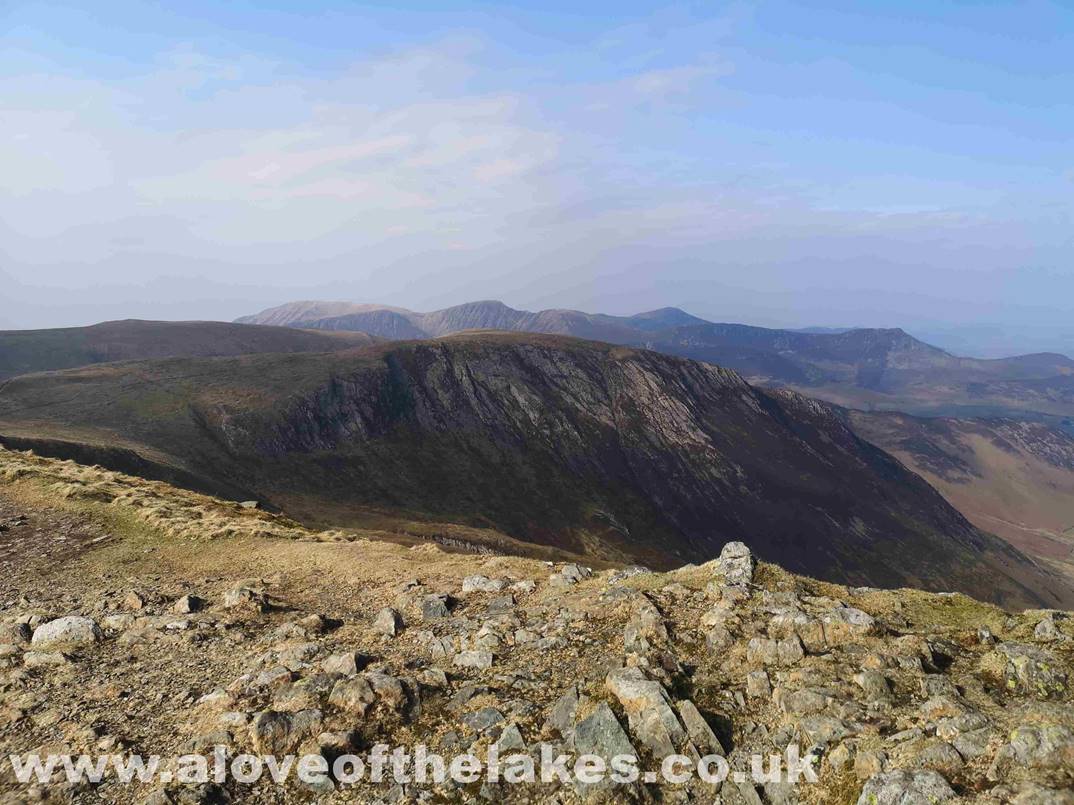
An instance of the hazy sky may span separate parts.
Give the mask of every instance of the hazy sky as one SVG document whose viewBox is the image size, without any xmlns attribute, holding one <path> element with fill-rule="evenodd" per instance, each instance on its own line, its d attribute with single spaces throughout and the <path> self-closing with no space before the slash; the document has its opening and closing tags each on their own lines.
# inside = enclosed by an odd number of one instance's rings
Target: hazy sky
<svg viewBox="0 0 1074 805">
<path fill-rule="evenodd" d="M 806 2 L 674 5 L 546 0 L 530 3 L 361 3 L 317 0 L 51 3 L 6 0 L 0 11 L 0 327 L 57 326 L 114 318 L 229 318 L 294 298 L 339 298 L 429 309 L 478 298 L 499 298 L 518 307 L 570 306 L 617 314 L 676 304 L 705 317 L 770 325 L 900 325 L 912 330 L 1011 334 L 1013 349 L 1074 340 L 1074 7 L 1069 3 Z"/>
</svg>

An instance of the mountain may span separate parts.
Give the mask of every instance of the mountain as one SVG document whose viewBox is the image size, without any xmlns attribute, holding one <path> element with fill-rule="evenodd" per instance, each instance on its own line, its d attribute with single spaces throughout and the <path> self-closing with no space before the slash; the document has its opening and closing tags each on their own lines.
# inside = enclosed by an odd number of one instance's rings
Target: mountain
<svg viewBox="0 0 1074 805">
<path fill-rule="evenodd" d="M 561 337 L 517 334 L 473 334 L 428 341 L 385 344 L 347 352 L 150 361 L 115 364 L 13 378 L 0 391 L 0 435 L 19 446 L 53 450 L 78 443 L 85 461 L 98 449 L 101 463 L 124 460 L 103 450 L 124 450 L 224 490 L 239 490 L 308 523 L 351 527 L 395 519 L 444 521 L 494 529 L 513 539 L 610 561 L 638 561 L 662 568 L 712 558 L 729 539 L 743 539 L 761 555 L 821 578 L 868 585 L 959 589 L 1009 603 L 1055 604 L 1074 599 L 1069 586 L 999 540 L 974 528 L 925 483 L 889 455 L 857 437 L 831 408 L 792 392 L 759 390 L 730 370 L 647 351 Z"/>
<path fill-rule="evenodd" d="M 195 357 L 226 356 L 257 353 L 282 353 L 330 351 L 368 345 L 377 340 L 363 333 L 313 333 L 289 328 L 212 322 L 175 322 L 124 320 L 103 323 L 86 327 L 38 330 L 0 331 L 0 379 L 23 373 L 56 370 L 107 362 L 178 356 Z"/>
<path fill-rule="evenodd" d="M 390 339 L 414 339 L 438 337 L 471 330 L 493 330 L 570 335 L 615 343 L 630 343 L 637 340 L 643 332 L 679 324 L 700 321 L 682 311 L 670 308 L 633 317 L 619 317 L 556 309 L 533 312 L 516 310 L 498 301 L 488 300 L 469 303 L 427 313 L 421 313 L 393 307 L 329 302 L 303 302 L 293 303 L 239 319 L 246 323 L 275 324 L 321 330 L 355 330 Z"/>
<path fill-rule="evenodd" d="M 299 323 L 340 316 L 377 310 L 389 310 L 402 311 L 402 309 L 379 305 L 332 301 L 300 301 L 285 304 L 254 315 L 240 317 L 236 323 L 295 327 Z"/>
<path fill-rule="evenodd" d="M 1041 423 L 1001 419 L 962 420 L 945 418 L 918 418 L 899 413 L 847 411 L 848 422 L 857 434 L 893 454 L 923 477 L 974 524 L 1004 538 L 1024 552 L 1061 568 L 1074 577 L 1074 435 Z"/>
<path fill-rule="evenodd" d="M 822 803 L 826 805 L 1069 805 L 1074 775 L 1074 618 L 1070 612 L 1007 611 L 960 595 L 850 588 L 792 574 L 730 542 L 712 562 L 667 572 L 475 553 L 453 547 L 391 543 L 379 531 L 317 532 L 266 512 L 102 469 L 0 449 L 0 595 L 7 684 L 0 686 L 0 707 L 11 723 L 0 731 L 0 753 L 15 770 L 44 750 L 82 770 L 115 768 L 72 793 L 60 770 L 29 788 L 8 771 L 0 780 L 5 802 L 148 803 L 511 803 Z M 353 775 L 355 754 L 371 769 L 371 747 L 425 747 L 445 768 L 460 751 L 491 765 L 493 741 L 499 750 L 500 781 L 479 778 L 463 783 L 403 754 L 395 773 Z M 217 749 L 225 759 L 274 756 L 266 774 L 183 782 L 214 766 Z M 678 779 L 630 776 L 683 756 L 706 759 L 701 771 L 748 770 L 753 756 L 758 777 L 688 780 L 693 762 L 669 762 Z M 140 771 L 148 755 L 175 776 L 126 777 L 118 770 Z M 529 773 L 543 754 L 565 757 L 545 779 Z M 772 782 L 772 774 L 806 767 L 809 783 Z M 620 783 L 600 779 L 600 769 L 615 769 Z"/>
<path fill-rule="evenodd" d="M 901 329 L 861 329 L 838 333 L 810 333 L 712 323 L 654 333 L 645 343 L 648 348 L 736 368 L 754 382 L 787 386 L 826 400 L 850 407 L 892 409 L 928 415 L 1006 413 L 1060 419 L 1074 415 L 1074 361 L 1062 355 L 1040 354 L 989 360 L 957 357 L 912 337 Z"/>
<path fill-rule="evenodd" d="M 482 301 L 426 313 L 364 305 L 340 313 L 348 303 L 312 302 L 292 303 L 241 320 L 262 323 L 289 323 L 312 329 L 356 330 L 387 338 L 437 337 L 468 330 L 487 329 L 568 335 L 655 350 L 735 369 L 756 384 L 790 387 L 811 396 L 848 407 L 900 411 L 929 416 L 1010 416 L 1068 426 L 1074 433 L 1074 361 L 1062 355 L 1047 353 L 988 360 L 959 357 L 925 343 L 900 329 L 786 330 L 707 322 L 673 307 L 630 316 L 610 316 L 571 310 L 519 311 L 495 301 Z"/>
</svg>

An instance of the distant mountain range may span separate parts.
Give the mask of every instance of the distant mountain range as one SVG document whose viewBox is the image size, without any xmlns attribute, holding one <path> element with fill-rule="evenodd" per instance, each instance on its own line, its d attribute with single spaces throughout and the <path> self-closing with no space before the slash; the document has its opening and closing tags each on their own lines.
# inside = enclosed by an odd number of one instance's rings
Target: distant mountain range
<svg viewBox="0 0 1074 805">
<path fill-rule="evenodd" d="M 797 331 L 708 322 L 676 308 L 665 308 L 631 316 L 614 316 L 570 310 L 518 311 L 496 301 L 480 301 L 423 314 L 395 307 L 329 302 L 299 302 L 277 307 L 237 321 L 325 331 L 358 331 L 393 340 L 431 338 L 471 330 L 499 330 L 561 334 L 645 348 L 734 368 L 755 384 L 786 386 L 840 405 L 869 410 L 897 410 L 920 415 L 977 416 L 1014 416 L 1074 428 L 1074 360 L 1059 354 L 1045 353 L 989 360 L 958 357 L 916 339 L 900 329 L 858 329 L 842 331 Z"/>
<path fill-rule="evenodd" d="M 1074 603 L 1074 588 L 1000 540 L 973 527 L 933 489 L 887 454 L 856 436 L 830 407 L 786 390 L 765 391 L 749 385 L 735 371 L 644 350 L 556 336 L 500 333 L 468 335 L 323 353 L 272 354 L 124 362 L 10 378 L 0 389 L 0 442 L 123 469 L 134 460 L 134 471 L 228 494 L 252 496 L 311 524 L 391 527 L 392 518 L 449 522 L 494 529 L 516 540 L 600 559 L 665 567 L 712 558 L 728 540 L 743 539 L 761 555 L 820 578 L 865 585 L 958 589 L 1005 603 L 1055 606 Z"/>
</svg>

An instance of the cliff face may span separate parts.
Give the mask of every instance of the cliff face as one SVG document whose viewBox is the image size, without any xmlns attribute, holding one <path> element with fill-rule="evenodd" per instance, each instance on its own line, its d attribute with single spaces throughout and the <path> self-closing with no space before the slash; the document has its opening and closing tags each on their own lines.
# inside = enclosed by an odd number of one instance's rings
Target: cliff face
<svg viewBox="0 0 1074 805">
<path fill-rule="evenodd" d="M 884 452 L 859 439 L 824 405 L 789 392 L 765 392 L 750 386 L 731 370 L 643 351 L 547 336 L 477 335 L 383 346 L 348 354 L 148 363 L 14 381 L 0 393 L 0 419 L 9 423 L 45 417 L 54 424 L 102 429 L 162 453 L 201 476 L 255 491 L 288 512 L 314 519 L 322 509 L 342 524 L 372 510 L 494 528 L 512 537 L 588 555 L 666 567 L 710 558 L 730 539 L 743 539 L 761 556 L 810 575 L 857 584 L 958 589 L 1002 601 L 1059 603 L 1071 594 L 1063 584 L 999 541 L 975 529 L 925 483 Z"/>
</svg>

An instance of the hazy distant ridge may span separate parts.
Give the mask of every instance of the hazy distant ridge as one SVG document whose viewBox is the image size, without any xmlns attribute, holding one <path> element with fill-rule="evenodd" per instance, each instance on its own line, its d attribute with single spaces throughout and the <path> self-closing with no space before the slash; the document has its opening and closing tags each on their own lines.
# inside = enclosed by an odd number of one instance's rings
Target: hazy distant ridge
<svg viewBox="0 0 1074 805">
<path fill-rule="evenodd" d="M 377 305 L 306 301 L 286 304 L 237 321 L 335 331 L 359 331 L 395 340 L 438 337 L 463 331 L 486 329 L 568 335 L 649 349 L 733 368 L 757 383 L 786 386 L 835 403 L 868 409 L 897 410 L 926 415 L 1012 415 L 1044 420 L 1060 425 L 1074 416 L 1074 361 L 1064 355 L 1043 353 L 998 359 L 961 358 L 916 338 L 899 328 L 822 329 L 788 330 L 707 321 L 676 308 L 664 308 L 631 316 L 615 316 L 560 309 L 533 312 L 517 310 L 497 301 L 478 301 L 427 313 Z"/>
</svg>

